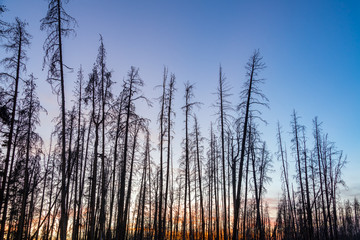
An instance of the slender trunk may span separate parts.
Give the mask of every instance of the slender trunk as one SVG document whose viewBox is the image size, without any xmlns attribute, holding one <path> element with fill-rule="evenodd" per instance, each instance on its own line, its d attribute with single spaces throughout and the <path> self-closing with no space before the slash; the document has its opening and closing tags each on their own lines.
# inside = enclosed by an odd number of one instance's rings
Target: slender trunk
<svg viewBox="0 0 360 240">
<path fill-rule="evenodd" d="M 80 82 L 79 87 L 80 89 L 80 95 L 78 100 L 79 104 L 78 109 L 78 117 L 77 142 L 76 152 L 75 161 L 75 187 L 74 185 L 75 191 L 75 196 L 73 210 L 73 231 L 72 236 L 73 240 L 77 240 L 78 238 L 78 232 L 79 224 L 77 218 L 78 214 L 75 214 L 80 211 L 79 207 L 77 210 L 77 206 L 79 205 L 79 200 L 77 197 L 80 191 L 78 191 L 79 171 L 80 148 L 80 143 L 82 135 L 81 132 L 81 103 L 82 99 L 81 92 L 81 79 Z M 80 199 L 80 194 L 79 197 Z"/>
<path fill-rule="evenodd" d="M 167 75 L 167 70 L 165 67 L 164 69 L 163 83 L 162 88 L 163 90 L 161 98 L 161 105 L 160 120 L 159 118 L 160 124 L 160 150 L 159 148 L 160 154 L 160 178 L 159 182 L 160 186 L 159 193 L 159 200 L 158 223 L 159 227 L 157 228 L 158 230 L 155 234 L 155 239 L 163 239 L 163 225 L 162 223 L 163 219 L 162 212 L 163 202 L 162 204 L 163 196 L 163 144 L 165 132 L 164 129 L 164 121 L 165 101 L 165 94 Z"/>
<path fill-rule="evenodd" d="M 247 200 L 248 182 L 249 162 L 250 158 L 250 150 L 251 132 L 251 128 L 249 133 L 248 140 L 248 148 L 246 165 L 245 182 L 244 203 L 243 212 L 243 239 L 246 239 L 247 233 L 246 225 L 247 213 Z"/>
<path fill-rule="evenodd" d="M 173 238 L 173 213 L 174 197 L 174 189 L 173 180 L 174 182 L 173 177 L 173 163 L 171 158 L 171 190 L 170 195 L 171 193 L 170 198 L 171 203 L 170 206 L 170 240 L 174 239 Z"/>
<path fill-rule="evenodd" d="M 53 189 L 54 179 L 54 175 L 55 167 L 53 162 L 52 166 L 51 177 L 50 190 L 49 199 L 48 212 L 49 218 L 48 216 L 47 228 L 45 238 L 46 240 L 49 236 L 50 228 L 50 222 L 51 218 L 50 215 L 52 207 L 52 201 Z M 50 157 L 50 151 L 49 153 L 49 159 Z"/>
<path fill-rule="evenodd" d="M 142 195 L 141 210 L 141 214 L 140 233 L 140 240 L 143 240 L 144 238 L 144 225 L 145 209 L 146 191 L 146 186 L 147 168 L 147 162 L 150 157 L 149 154 L 150 149 L 149 142 L 150 138 L 149 135 L 149 131 L 147 134 L 146 143 L 144 160 L 143 177 L 143 190 Z"/>
<path fill-rule="evenodd" d="M 339 236 L 338 235 L 338 228 L 337 217 L 336 198 L 336 188 L 337 178 L 336 174 L 334 177 L 333 166 L 332 167 L 331 153 L 330 156 L 330 176 L 331 184 L 330 182 L 331 187 L 332 199 L 332 205 L 333 209 L 332 209 L 334 220 L 333 218 L 334 224 L 334 236 L 335 240 L 338 240 Z M 355 227 L 356 233 L 358 230 L 356 225 L 357 215 L 356 217 L 357 212 L 356 210 L 356 206 L 354 206 L 355 218 Z M 340 159 L 339 160 L 340 162 Z"/>
<path fill-rule="evenodd" d="M 253 77 L 255 69 L 254 62 L 253 63 L 251 67 L 250 78 L 249 87 L 247 95 L 247 99 L 246 106 L 244 123 L 242 140 L 240 158 L 239 177 L 237 189 L 236 200 L 234 206 L 234 215 L 233 236 L 233 240 L 238 240 L 238 222 L 239 216 L 240 202 L 240 198 L 242 178 L 244 161 L 245 151 L 245 146 L 247 133 L 248 123 L 248 119 L 250 106 L 250 102 L 252 90 Z"/>
<path fill-rule="evenodd" d="M 116 164 L 118 156 L 118 143 L 120 136 L 120 129 L 122 108 L 123 98 L 121 98 L 119 109 L 119 112 L 117 118 L 117 125 L 114 144 L 113 163 L 112 182 L 112 188 L 110 200 L 110 209 L 109 224 L 107 232 L 107 239 L 110 240 L 111 238 L 111 232 L 112 220 L 114 203 L 115 193 L 115 184 L 116 168 Z"/>
<path fill-rule="evenodd" d="M 83 169 L 80 183 L 79 198 L 79 202 L 77 218 L 77 223 L 79 227 L 80 225 L 80 213 L 82 213 L 82 199 L 85 186 L 85 179 L 88 156 L 88 152 L 90 139 L 90 131 L 92 127 L 92 121 L 90 121 L 88 129 L 87 139 L 86 143 L 85 156 L 85 161 L 81 169 Z M 86 221 L 84 229 L 84 236 L 86 236 L 86 234 L 88 231 L 87 227 L 88 221 Z M 82 155 L 81 164 L 83 161 L 83 151 L 84 146 L 82 146 Z M 84 129 L 86 129 L 86 126 L 84 122 Z M 85 136 L 85 132 L 83 135 L 83 139 Z M 89 213 L 89 212 L 90 211 L 86 212 Z M 80 236 L 81 238 L 81 233 Z"/>
<path fill-rule="evenodd" d="M 190 240 L 193 240 L 193 225 L 192 218 L 191 201 L 191 185 L 190 170 L 190 166 L 188 166 L 188 173 L 187 171 L 188 177 L 188 197 L 189 213 L 189 236 Z M 190 163 L 187 164 L 190 165 Z"/>
<path fill-rule="evenodd" d="M 69 134 L 68 153 L 68 158 L 67 175 L 66 188 L 68 192 L 66 198 L 66 207 L 67 211 L 66 215 L 68 216 L 70 207 L 68 206 L 70 205 L 69 200 L 69 198 L 71 202 L 72 197 L 72 193 L 75 191 L 70 191 L 70 195 L 69 196 L 69 192 L 71 181 L 71 175 L 74 163 L 76 162 L 72 160 L 72 152 L 71 147 L 72 149 L 72 142 L 73 130 L 74 116 L 72 111 L 69 115 L 70 119 L 70 124 L 69 128 L 70 130 Z"/>
<path fill-rule="evenodd" d="M 168 124 L 167 129 L 167 138 L 168 136 L 167 143 L 167 163 L 166 178 L 165 197 L 164 208 L 164 212 L 163 229 L 165 229 L 166 221 L 167 204 L 168 198 L 169 177 L 170 173 L 170 165 L 171 145 L 171 130 L 172 122 L 171 118 L 172 110 L 172 101 L 174 88 L 175 80 L 175 75 L 171 75 L 171 77 L 169 85 L 168 94 L 167 119 Z M 169 221 L 172 221 L 171 217 Z M 171 239 L 171 234 L 170 237 Z"/>
<path fill-rule="evenodd" d="M 42 215 L 44 201 L 45 197 L 45 193 L 48 174 L 49 165 L 50 161 L 50 156 L 52 144 L 52 135 L 50 139 L 50 144 L 48 157 L 45 169 L 44 183 L 43 188 L 41 201 L 40 206 L 39 215 L 38 224 L 35 237 L 36 240 L 38 239 L 39 231 L 41 225 Z"/>
<path fill-rule="evenodd" d="M 18 228 L 17 235 L 17 239 L 22 239 L 23 237 L 23 231 L 25 220 L 27 199 L 29 192 L 29 172 L 30 150 L 30 146 L 31 142 L 30 141 L 32 130 L 32 126 L 33 104 L 33 89 L 31 89 L 31 93 L 29 101 L 29 109 L 28 118 L 26 146 L 25 167 L 25 171 L 24 186 L 22 200 L 20 214 Z M 25 232 L 25 237 L 27 234 L 27 232 Z"/>
<path fill-rule="evenodd" d="M 208 240 L 213 239 L 213 227 L 212 218 L 213 212 L 212 214 L 213 206 L 213 197 L 212 199 L 213 193 L 213 170 L 214 158 L 214 154 L 215 148 L 214 150 L 213 135 L 212 126 L 211 124 L 210 137 L 210 160 L 208 173 L 209 183 L 208 200 L 209 204 L 208 202 L 209 210 L 208 208 L 209 213 L 208 232 Z"/>
<path fill-rule="evenodd" d="M 140 126 L 138 125 L 142 123 L 134 123 L 136 124 L 135 126 L 133 140 L 132 154 L 131 159 L 129 176 L 127 192 L 126 199 L 124 214 L 125 224 L 124 222 L 125 227 L 127 225 L 128 211 L 129 213 L 131 195 L 132 187 L 133 168 L 134 165 L 135 153 L 137 145 L 137 138 Z"/>
<path fill-rule="evenodd" d="M 128 100 L 126 108 L 127 109 L 125 126 L 125 130 L 124 134 L 125 134 L 124 144 L 123 161 L 121 167 L 120 191 L 120 196 L 118 210 L 118 219 L 119 217 L 118 224 L 116 238 L 119 239 L 124 239 L 125 237 L 126 226 L 125 223 L 126 221 L 124 217 L 125 189 L 126 165 L 127 167 L 128 143 L 129 132 L 130 116 L 132 100 L 132 94 L 133 96 L 132 87 L 133 81 L 134 80 L 130 79 L 130 83 L 129 90 Z"/>
<path fill-rule="evenodd" d="M 328 177 L 328 167 L 327 158 L 328 160 L 327 151 L 327 144 L 324 144 L 324 156 L 322 164 L 323 163 L 322 168 L 323 166 L 324 179 L 326 202 L 327 210 L 327 214 L 329 222 L 330 239 L 333 240 L 334 237 L 333 232 L 332 220 L 330 208 L 329 190 Z M 329 157 L 331 154 L 331 149 L 330 152 Z M 325 140 L 326 142 L 326 139 Z"/>
<path fill-rule="evenodd" d="M 216 218 L 215 222 L 216 226 L 216 240 L 220 240 L 220 225 L 219 220 L 220 222 L 219 205 L 219 191 L 218 174 L 218 170 L 217 166 L 219 165 L 218 160 L 218 155 L 216 151 L 217 147 L 215 141 L 214 143 L 215 154 L 214 158 L 215 162 L 214 163 L 214 175 L 213 173 L 214 180 L 214 184 L 215 208 L 215 212 Z"/>
<path fill-rule="evenodd" d="M 254 147 L 252 142 L 251 146 L 249 146 L 249 150 L 251 151 L 251 155 L 253 174 L 253 179 L 255 192 L 256 208 L 256 224 L 257 234 L 261 233 L 260 234 L 260 239 L 263 240 L 264 236 L 262 234 L 262 227 L 260 211 L 260 189 L 257 182 L 258 181 L 256 176 L 257 170 L 255 167 L 255 159 L 256 159 Z"/>
<path fill-rule="evenodd" d="M 60 229 L 60 240 L 66 240 L 67 230 L 67 215 L 66 202 L 66 198 L 68 191 L 66 188 L 66 168 L 67 164 L 65 155 L 66 150 L 66 146 L 65 131 L 66 122 L 65 115 L 66 117 L 65 98 L 64 73 L 63 69 L 62 42 L 61 9 L 61 4 L 60 0 L 57 0 L 57 10 L 58 32 L 58 36 L 59 58 L 60 71 L 61 105 L 61 117 L 62 121 L 61 140 L 62 141 L 61 145 L 62 149 L 61 154 L 61 206 Z"/>
<path fill-rule="evenodd" d="M 185 187 L 184 204 L 184 208 L 183 227 L 183 240 L 186 240 L 186 226 L 187 210 L 186 212 L 187 204 L 187 194 L 188 188 L 187 190 L 188 184 L 187 185 L 188 180 L 188 176 L 189 160 L 189 151 L 188 132 L 188 117 L 189 109 L 188 102 L 188 98 L 186 98 L 186 103 L 185 108 L 186 106 L 185 115 Z"/>
<path fill-rule="evenodd" d="M 19 129 L 20 128 L 18 125 L 17 127 L 14 138 L 14 143 L 12 147 L 12 151 L 10 164 L 9 175 L 8 179 L 11 180 L 12 178 L 13 171 L 13 167 L 15 160 L 15 151 L 17 146 L 16 142 L 17 143 L 18 136 L 20 132 Z M 10 184 L 7 184 L 6 189 L 5 201 L 4 206 L 4 213 L 6 212 L 5 207 L 7 208 L 8 203 L 10 196 Z M 2 221 L 5 221 L 4 224 L 6 224 L 6 214 L 2 216 L 4 217 L 3 218 Z M 7 239 L 8 238 L 9 238 L 10 229 L 11 227 L 11 223 L 9 226 Z M 13 214 L 10 215 L 9 223 L 13 222 L 12 221 L 11 217 L 13 217 Z"/>
<path fill-rule="evenodd" d="M 305 175 L 305 182 L 307 203 L 306 206 L 307 215 L 307 219 L 309 230 L 309 238 L 310 240 L 313 239 L 314 232 L 313 228 L 312 215 L 310 203 L 310 194 L 308 178 L 308 171 L 307 162 L 308 160 L 307 155 L 306 142 L 305 138 L 305 134 L 303 131 L 303 140 L 304 150 L 303 148 L 304 159 L 305 167 L 304 165 Z M 304 132 L 304 129 L 303 130 Z"/>
<path fill-rule="evenodd" d="M 220 66 L 219 77 L 219 89 L 220 111 L 221 131 L 221 145 L 222 167 L 223 197 L 223 205 L 224 203 L 223 210 L 223 215 L 224 219 L 223 221 L 224 225 L 223 228 L 224 236 L 224 240 L 227 240 L 227 217 L 226 196 L 226 189 L 225 162 L 225 144 L 224 123 L 224 116 L 223 95 L 223 88 L 224 80 L 222 74 L 222 69 Z"/>
<path fill-rule="evenodd" d="M 33 188 L 32 190 L 31 188 L 31 194 L 29 207 L 28 216 L 26 227 L 25 235 L 25 239 L 30 239 L 31 229 L 32 231 L 33 216 L 34 208 L 35 188 L 37 184 L 35 179 L 34 178 Z M 32 176 L 31 178 L 33 178 Z M 37 177 L 33 177 L 35 178 Z"/>
<path fill-rule="evenodd" d="M 91 240 L 95 239 L 95 227 L 96 217 L 95 219 L 96 212 L 96 208 L 95 204 L 97 177 L 97 163 L 98 149 L 98 145 L 99 133 L 98 135 L 99 128 L 99 124 L 94 122 L 95 126 L 95 132 L 94 153 L 94 158 L 92 166 L 91 188 L 90 199 L 90 211 L 89 220 L 90 220 L 89 224 L 90 229 L 88 235 L 88 239 Z"/>
<path fill-rule="evenodd" d="M 281 158 L 283 173 L 284 178 L 285 182 L 286 190 L 288 201 L 287 200 L 289 207 L 290 213 L 290 217 L 291 231 L 294 232 L 296 231 L 295 226 L 295 217 L 294 217 L 296 214 L 294 210 L 291 198 L 289 183 L 288 170 L 288 165 L 286 153 L 286 148 L 284 153 L 282 144 L 282 140 L 280 126 L 279 121 L 278 123 L 278 141 L 280 154 Z M 294 237 L 293 235 L 290 236 Z"/>
<path fill-rule="evenodd" d="M 318 213 L 317 198 L 315 186 L 315 167 L 313 161 L 311 161 L 311 167 L 310 165 L 312 172 L 312 180 L 313 196 L 314 200 L 315 220 L 315 227 L 316 225 L 315 236 L 317 240 L 321 239 L 320 238 L 319 231 L 319 220 Z"/>
<path fill-rule="evenodd" d="M 320 133 L 319 126 L 317 122 L 317 118 L 315 118 L 315 134 L 316 148 L 318 164 L 319 169 L 320 187 L 321 196 L 322 204 L 323 222 L 324 220 L 325 230 L 324 228 L 325 239 L 328 240 L 329 238 L 328 234 L 327 219 L 325 209 L 325 205 L 324 194 L 323 185 L 322 166 L 322 153 L 321 146 Z"/>
<path fill-rule="evenodd" d="M 198 127 L 197 118 L 195 118 L 195 125 L 196 149 L 197 168 L 199 182 L 200 200 L 201 219 L 201 228 L 202 232 L 201 233 L 202 239 L 205 239 L 205 223 L 204 206 L 203 202 L 202 183 L 202 178 L 200 162 L 200 158 L 199 139 L 199 131 Z"/>
<path fill-rule="evenodd" d="M 15 121 L 17 102 L 18 92 L 18 88 L 20 76 L 20 72 L 22 45 L 23 39 L 22 32 L 20 28 L 19 35 L 19 42 L 16 63 L 16 73 L 14 81 L 15 86 L 11 116 L 10 128 L 6 147 L 7 147 L 5 159 L 5 165 L 4 169 L 1 183 L 0 196 L 0 212 L 3 208 L 2 216 L 0 234 L 0 239 L 3 239 L 5 230 L 5 226 L 6 220 L 8 203 L 6 199 L 4 206 L 2 206 L 4 198 L 4 195 L 6 184 L 9 185 L 7 178 L 7 176 L 9 169 L 9 165 L 11 149 L 13 138 L 14 127 Z"/>
<path fill-rule="evenodd" d="M 155 231 L 155 236 L 158 229 L 158 222 L 157 224 L 158 218 L 158 197 L 159 183 L 158 178 L 159 180 L 159 176 L 157 173 L 156 178 L 156 182 L 155 199 L 155 207 L 154 222 L 153 227 Z"/>
<path fill-rule="evenodd" d="M 302 171 L 300 154 L 299 135 L 298 137 L 299 132 L 298 132 L 300 127 L 297 122 L 297 117 L 295 112 L 294 110 L 293 117 L 293 130 L 295 145 L 295 151 L 296 156 L 297 168 L 299 180 L 300 187 L 301 201 L 303 217 L 303 222 L 306 218 L 306 215 L 305 200 L 303 182 Z M 304 222 L 305 229 L 305 234 L 307 238 L 310 238 L 307 224 Z"/>
<path fill-rule="evenodd" d="M 106 211 L 105 206 L 106 197 L 107 193 L 106 179 L 105 160 L 105 127 L 106 121 L 105 123 L 106 117 L 105 111 L 108 89 L 104 86 L 105 76 L 105 70 L 104 53 L 103 51 L 101 54 L 101 62 L 100 60 L 101 68 L 101 90 L 102 110 L 101 108 L 102 114 L 101 122 L 102 128 L 102 145 L 101 166 L 102 177 L 101 186 L 101 196 L 100 217 L 100 240 L 106 239 L 105 238 L 105 220 L 106 216 L 105 211 Z M 102 37 L 101 39 L 101 46 L 103 46 Z M 104 48 L 100 48 L 103 50 L 104 52 Z"/>
</svg>

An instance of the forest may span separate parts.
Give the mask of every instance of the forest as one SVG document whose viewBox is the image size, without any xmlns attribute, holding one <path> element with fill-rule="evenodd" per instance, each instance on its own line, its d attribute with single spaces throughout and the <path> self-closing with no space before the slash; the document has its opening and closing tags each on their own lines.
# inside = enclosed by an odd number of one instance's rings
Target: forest
<svg viewBox="0 0 360 240">
<path fill-rule="evenodd" d="M 47 79 L 37 79 L 26 66 L 32 58 L 26 54 L 31 44 L 32 35 L 27 29 L 28 23 L 17 17 L 12 23 L 3 17 L 9 9 L 4 5 L 0 6 L 0 37 L 2 52 L 7 54 L 1 57 L 0 78 L 0 239 L 109 239 L 167 239 L 171 240 L 182 239 L 234 240 L 247 239 L 265 240 L 306 239 L 360 239 L 360 205 L 358 199 L 342 199 L 340 191 L 345 184 L 341 173 L 349 160 L 322 127 L 322 121 L 314 116 L 311 127 L 303 125 L 299 114 L 295 110 L 291 113 L 291 134 L 291 142 L 283 137 L 288 133 L 278 121 L 275 139 L 278 149 L 270 151 L 260 129 L 266 123 L 261 113 L 272 104 L 263 92 L 265 61 L 260 51 L 255 49 L 245 64 L 246 75 L 241 77 L 241 93 L 232 92 L 221 66 L 218 70 L 216 100 L 213 104 L 214 113 L 208 133 L 201 128 L 197 108 L 204 104 L 197 99 L 194 84 L 180 79 L 165 66 L 159 80 L 160 95 L 153 101 L 143 94 L 144 82 L 139 68 L 131 66 L 122 81 L 115 79 L 107 63 L 108 53 L 100 34 L 98 48 L 91 71 L 86 73 L 81 67 L 77 70 L 75 86 L 70 97 L 64 86 L 74 79 L 67 79 L 64 71 L 69 68 L 64 61 L 65 43 L 76 30 L 76 18 L 67 14 L 65 0 L 49 0 L 39 27 L 47 36 L 43 41 L 43 68 L 47 73 Z M 37 89 L 41 81 L 50 84 L 52 89 L 51 97 L 58 100 L 58 116 L 54 121 L 49 143 L 44 142 L 38 131 L 41 126 L 40 114 L 46 112 L 39 99 Z M 275 181 L 281 181 L 282 192 L 276 210 L 270 209 L 266 196 L 267 189 Z M 180 159 L 173 159 L 174 124 L 182 126 L 182 138 Z M 146 112 L 137 110 L 139 102 L 154 107 L 149 111 L 157 111 L 157 119 L 149 119 Z M 175 92 L 185 84 L 181 110 L 174 107 Z M 280 164 L 281 178 L 273 180 L 270 176 L 275 161 Z M 149 122 L 157 122 L 157 131 L 149 128 Z M 238 102 L 229 101 L 229 95 L 238 95 Z M 112 91 L 115 84 L 121 85 L 121 92 Z M 178 115 L 183 115 L 185 121 L 176 121 Z M 70 105 L 67 98 L 75 99 Z"/>
</svg>

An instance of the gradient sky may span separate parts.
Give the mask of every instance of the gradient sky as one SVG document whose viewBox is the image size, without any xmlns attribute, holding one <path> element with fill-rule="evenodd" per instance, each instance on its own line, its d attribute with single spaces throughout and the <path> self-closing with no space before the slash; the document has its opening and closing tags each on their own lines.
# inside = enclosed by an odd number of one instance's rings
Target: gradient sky
<svg viewBox="0 0 360 240">
<path fill-rule="evenodd" d="M 277 149 L 276 142 L 276 123 L 278 119 L 283 127 L 288 149 L 290 145 L 290 116 L 294 108 L 301 117 L 300 122 L 307 127 L 307 133 L 310 143 L 312 138 L 312 120 L 316 115 L 323 124 L 323 130 L 329 134 L 329 139 L 335 142 L 338 149 L 343 150 L 349 162 L 343 172 L 348 189 L 341 192 L 347 197 L 360 196 L 360 22 L 360 1 L 230 1 L 180 0 L 176 1 L 154 0 L 150 1 L 88 0 L 72 0 L 64 7 L 77 21 L 76 35 L 65 40 L 64 47 L 65 64 L 74 68 L 74 72 L 66 73 L 66 87 L 68 96 L 72 95 L 73 83 L 76 78 L 76 72 L 81 63 L 87 76 L 96 58 L 99 42 L 99 34 L 102 34 L 108 55 L 108 68 L 113 70 L 113 80 L 119 83 L 113 88 L 115 95 L 120 91 L 119 84 L 125 76 L 131 65 L 139 67 L 141 76 L 145 82 L 144 94 L 153 99 L 161 94 L 159 90 L 153 88 L 160 83 L 164 65 L 172 72 L 176 74 L 178 91 L 175 97 L 176 119 L 174 149 L 174 157 L 176 162 L 180 156 L 179 147 L 183 134 L 183 118 L 181 108 L 183 102 L 184 82 L 189 81 L 195 84 L 195 100 L 203 103 L 201 110 L 195 109 L 199 116 L 203 136 L 208 137 L 209 121 L 215 119 L 213 106 L 218 80 L 218 70 L 221 63 L 232 93 L 231 102 L 237 104 L 240 90 L 245 78 L 245 65 L 249 57 L 255 49 L 259 48 L 267 67 L 261 74 L 266 80 L 263 90 L 270 101 L 270 109 L 263 109 L 263 116 L 268 122 L 268 126 L 261 126 L 263 139 L 267 142 L 273 157 L 275 172 L 271 174 L 273 181 L 269 187 L 267 197 L 277 199 L 280 195 L 280 166 L 274 154 Z M 16 15 L 29 23 L 29 31 L 33 36 L 31 48 L 28 52 L 28 73 L 33 72 L 38 79 L 40 100 L 50 114 L 42 116 L 42 127 L 38 129 L 47 142 L 53 125 L 51 121 L 57 114 L 58 106 L 49 84 L 45 82 L 46 71 L 42 71 L 43 52 L 42 47 L 46 34 L 40 31 L 40 19 L 45 16 L 47 9 L 47 0 L 0 0 L 10 10 L 2 16 L 7 21 L 13 21 Z M 157 129 L 155 118 L 160 108 L 154 100 L 154 106 L 150 112 L 147 107 L 139 106 L 139 113 L 153 120 L 151 126 L 154 133 Z M 153 136 L 155 146 L 157 136 Z M 67 106 L 71 106 L 69 98 Z M 1 57 L 4 52 L 0 50 Z"/>
</svg>

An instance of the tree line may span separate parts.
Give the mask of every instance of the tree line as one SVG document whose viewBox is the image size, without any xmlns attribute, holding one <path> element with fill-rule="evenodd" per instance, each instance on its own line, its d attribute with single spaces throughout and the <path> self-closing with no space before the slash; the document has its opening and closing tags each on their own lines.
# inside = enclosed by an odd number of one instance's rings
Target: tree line
<svg viewBox="0 0 360 240">
<path fill-rule="evenodd" d="M 208 133 L 202 134 L 199 117 L 194 110 L 203 104 L 195 99 L 195 86 L 187 81 L 184 86 L 182 113 L 185 119 L 182 125 L 184 129 L 180 159 L 173 159 L 173 144 L 175 116 L 174 98 L 177 87 L 176 75 L 164 67 L 163 75 L 159 77 L 161 93 L 157 99 L 159 112 L 156 121 L 159 128 L 155 131 L 149 128 L 150 119 L 137 109 L 137 104 L 141 101 L 150 106 L 154 104 L 142 92 L 144 82 L 138 68 L 131 66 L 121 85 L 121 91 L 116 93 L 112 90 L 115 82 L 107 63 L 107 53 L 102 35 L 92 70 L 85 74 L 81 66 L 78 70 L 72 97 L 68 96 L 64 86 L 74 79 L 65 78 L 64 71 L 63 42 L 75 31 L 76 20 L 65 12 L 65 1 L 49 0 L 47 11 L 39 27 L 48 34 L 43 44 L 44 56 L 43 69 L 48 71 L 47 79 L 59 104 L 59 112 L 46 151 L 42 139 L 36 130 L 41 127 L 39 114 L 44 111 L 37 94 L 37 83 L 42 81 L 26 71 L 27 53 L 31 40 L 26 23 L 18 18 L 11 24 L 2 19 L 7 7 L 0 5 L 0 36 L 6 55 L 2 60 L 0 96 L 0 125 L 2 145 L 0 155 L 0 239 L 217 239 L 261 239 L 356 239 L 360 237 L 360 209 L 358 200 L 341 202 L 339 190 L 344 183 L 341 173 L 347 159 L 322 129 L 322 125 L 316 117 L 313 121 L 312 134 L 309 139 L 305 127 L 301 124 L 299 115 L 294 111 L 292 115 L 290 154 L 287 149 L 280 122 L 277 129 L 278 150 L 274 153 L 281 166 L 282 195 L 278 204 L 274 220 L 265 195 L 273 167 L 273 156 L 262 137 L 260 128 L 266 122 L 261 113 L 270 103 L 261 88 L 264 82 L 261 74 L 266 66 L 259 50 L 255 50 L 246 64 L 246 74 L 237 103 L 230 102 L 231 90 L 220 65 L 215 100 L 213 107 L 216 116 Z M 68 97 L 74 99 L 70 106 L 66 105 Z M 157 135 L 157 142 L 151 142 L 151 135 Z M 289 171 L 289 163 L 293 164 L 295 171 Z"/>
</svg>

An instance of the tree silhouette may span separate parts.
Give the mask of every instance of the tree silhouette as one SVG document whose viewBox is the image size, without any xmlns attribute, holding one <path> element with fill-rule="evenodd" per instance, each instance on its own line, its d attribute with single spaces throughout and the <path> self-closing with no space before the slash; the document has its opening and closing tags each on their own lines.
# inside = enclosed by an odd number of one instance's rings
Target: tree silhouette
<svg viewBox="0 0 360 240">
<path fill-rule="evenodd" d="M 17 108 L 18 100 L 19 83 L 21 78 L 21 72 L 25 71 L 26 67 L 25 62 L 27 58 L 26 53 L 26 49 L 30 42 L 31 35 L 27 32 L 25 28 L 27 24 L 19 19 L 17 17 L 15 23 L 11 25 L 9 29 L 7 30 L 8 42 L 5 46 L 6 51 L 10 52 L 10 56 L 3 59 L 2 63 L 9 72 L 2 72 L 0 75 L 1 78 L 9 79 L 13 88 L 11 95 L 12 106 L 11 107 L 12 111 L 11 112 L 10 124 L 7 142 L 6 143 L 6 156 L 4 162 L 4 168 L 2 176 L 0 195 L 0 208 L 3 209 L 0 234 L 0 238 L 3 238 L 5 229 L 5 224 L 7 212 L 7 197 L 4 199 L 5 188 L 7 188 L 7 193 L 10 187 L 7 181 L 7 176 L 9 169 L 9 163 L 15 123 L 15 117 Z M 5 206 L 2 206 L 3 202 Z M 10 173 L 12 170 L 10 168 Z"/>
<path fill-rule="evenodd" d="M 47 80 L 51 85 L 56 95 L 60 95 L 61 101 L 60 105 L 61 109 L 61 119 L 62 123 L 61 134 L 62 140 L 61 163 L 61 173 L 62 177 L 61 188 L 61 208 L 60 231 L 60 239 L 65 240 L 66 238 L 68 215 L 67 217 L 66 198 L 69 190 L 66 187 L 66 170 L 68 162 L 66 160 L 66 150 L 65 127 L 66 123 L 65 90 L 64 67 L 65 65 L 63 61 L 63 38 L 74 32 L 73 28 L 76 23 L 74 18 L 67 14 L 63 7 L 63 2 L 60 0 L 49 0 L 48 10 L 46 16 L 41 21 L 41 30 L 46 30 L 48 35 L 43 46 L 45 52 L 44 61 L 44 67 L 46 63 L 49 67 Z"/>
</svg>

